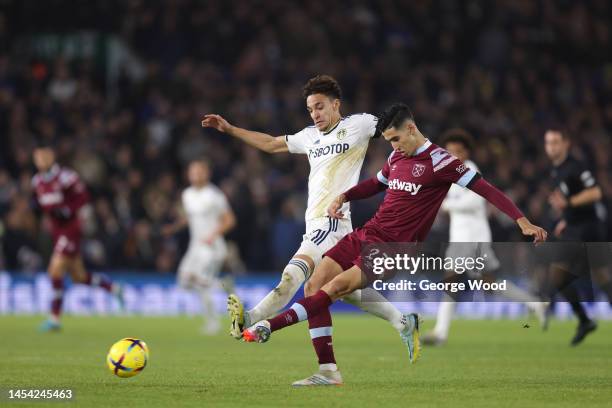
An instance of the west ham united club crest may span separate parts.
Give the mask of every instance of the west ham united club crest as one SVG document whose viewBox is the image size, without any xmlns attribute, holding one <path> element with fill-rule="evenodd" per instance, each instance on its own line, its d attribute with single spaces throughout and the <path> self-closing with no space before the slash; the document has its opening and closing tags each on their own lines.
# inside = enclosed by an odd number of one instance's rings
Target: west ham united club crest
<svg viewBox="0 0 612 408">
<path fill-rule="evenodd" d="M 412 175 L 415 177 L 419 177 L 422 176 L 426 168 L 426 166 L 422 164 L 414 164 L 412 171 Z"/>
</svg>

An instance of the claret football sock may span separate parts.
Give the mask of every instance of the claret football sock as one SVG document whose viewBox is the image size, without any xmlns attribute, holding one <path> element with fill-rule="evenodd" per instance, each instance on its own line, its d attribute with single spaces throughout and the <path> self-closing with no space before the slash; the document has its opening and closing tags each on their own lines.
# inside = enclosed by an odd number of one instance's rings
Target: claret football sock
<svg viewBox="0 0 612 408">
<path fill-rule="evenodd" d="M 51 280 L 53 290 L 52 292 L 51 309 L 51 318 L 56 322 L 58 322 L 61 315 L 62 309 L 64 290 L 64 278 L 55 279 L 55 278 Z"/>
<path fill-rule="evenodd" d="M 325 367 L 320 369 L 332 371 L 337 370 L 333 349 L 332 340 L 332 320 L 329 308 L 326 308 L 316 315 L 308 318 L 309 326 L 309 331 L 313 346 L 318 357 L 319 365 Z M 329 365 L 333 363 L 333 367 Z"/>
<path fill-rule="evenodd" d="M 329 307 L 332 302 L 328 294 L 322 290 L 319 290 L 318 292 L 311 296 L 299 300 L 288 309 L 275 317 L 268 320 L 270 324 L 270 328 L 272 332 L 308 319 L 308 316 L 314 316 L 320 313 Z"/>
</svg>

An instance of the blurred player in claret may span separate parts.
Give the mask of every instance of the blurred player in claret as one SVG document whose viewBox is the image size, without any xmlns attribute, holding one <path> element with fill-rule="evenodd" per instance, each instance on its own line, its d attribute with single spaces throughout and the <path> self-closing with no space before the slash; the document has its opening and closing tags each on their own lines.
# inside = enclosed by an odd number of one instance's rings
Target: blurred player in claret
<svg viewBox="0 0 612 408">
<path fill-rule="evenodd" d="M 558 219 L 554 231 L 555 238 L 560 241 L 580 243 L 606 242 L 606 212 L 602 200 L 602 190 L 587 165 L 570 154 L 571 145 L 569 136 L 563 129 L 550 129 L 545 132 L 545 151 L 552 164 L 550 179 L 553 190 L 549 198 L 549 203 L 556 213 Z M 605 254 L 592 252 L 590 256 L 582 250 L 583 245 L 561 245 L 550 267 L 551 281 L 561 289 L 561 293 L 568 301 L 579 322 L 576 332 L 570 343 L 573 346 L 580 344 L 588 334 L 596 330 L 597 324 L 590 319 L 581 303 L 576 288 L 567 283 L 573 275 L 586 274 L 592 269 L 594 278 L 612 303 L 612 284 Z M 576 250 L 581 252 L 577 257 Z M 589 258 L 587 264 L 585 256 Z"/>
<path fill-rule="evenodd" d="M 34 149 L 33 160 L 38 172 L 32 179 L 32 185 L 36 207 L 41 210 L 50 221 L 53 240 L 53 252 L 48 267 L 48 273 L 50 277 L 53 290 L 50 316 L 41 326 L 41 331 L 57 331 L 61 329 L 60 319 L 62 311 L 65 272 L 69 273 L 75 283 L 80 283 L 93 286 L 98 286 L 115 295 L 122 304 L 122 293 L 120 285 L 114 283 L 106 276 L 102 274 L 92 274 L 86 271 L 80 252 L 81 226 L 79 215 L 79 211 L 89 200 L 89 195 L 85 186 L 75 171 L 61 166 L 57 163 L 54 150 L 49 146 L 42 145 Z"/>
<path fill-rule="evenodd" d="M 450 187 L 454 183 L 472 190 L 486 199 L 514 220 L 524 235 L 532 236 L 535 242 L 546 241 L 547 232 L 530 222 L 507 196 L 484 180 L 478 173 L 440 147 L 427 140 L 418 129 L 409 109 L 405 104 L 395 104 L 386 110 L 378 121 L 377 128 L 394 149 L 376 177 L 364 181 L 337 197 L 327 210 L 332 218 L 342 217 L 342 207 L 344 203 L 374 196 L 379 192 L 386 190 L 385 198 L 374 216 L 362 227 L 349 234 L 328 251 L 306 285 L 306 297 L 295 303 L 291 308 L 275 317 L 258 323 L 244 331 L 245 341 L 264 342 L 268 340 L 272 332 L 316 316 L 329 316 L 329 306 L 340 298 L 372 282 L 376 278 L 362 269 L 361 249 L 364 245 L 386 242 L 420 242 L 426 238 L 440 206 Z M 342 384 L 342 378 L 336 366 L 332 344 L 328 342 L 325 353 L 332 369 L 318 373 L 303 381 L 305 385 L 323 385 Z M 409 348 L 411 363 L 419 357 L 419 317 L 413 313 L 408 316 L 409 328 L 405 334 Z"/>
<path fill-rule="evenodd" d="M 215 310 L 214 305 L 213 290 L 220 285 L 218 277 L 227 255 L 227 249 L 224 235 L 235 226 L 236 220 L 233 212 L 224 194 L 214 185 L 210 181 L 210 166 L 206 160 L 195 160 L 188 165 L 188 177 L 190 186 L 182 192 L 182 207 L 180 215 L 175 222 L 164 227 L 162 233 L 167 236 L 175 233 L 189 225 L 190 240 L 188 249 L 180 263 L 178 271 L 178 283 L 183 288 L 197 291 L 201 298 L 205 319 L 205 323 L 202 329 L 202 334 L 211 335 L 217 333 L 220 327 L 219 316 Z"/>
</svg>

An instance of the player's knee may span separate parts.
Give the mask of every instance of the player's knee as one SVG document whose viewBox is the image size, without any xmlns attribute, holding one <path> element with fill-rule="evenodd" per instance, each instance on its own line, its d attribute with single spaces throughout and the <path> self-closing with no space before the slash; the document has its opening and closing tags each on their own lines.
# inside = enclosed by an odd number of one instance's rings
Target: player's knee
<svg viewBox="0 0 612 408">
<path fill-rule="evenodd" d="M 350 280 L 345 277 L 341 276 L 334 279 L 325 285 L 322 289 L 327 293 L 334 299 L 339 298 L 350 293 L 354 290 L 353 286 Z"/>
<path fill-rule="evenodd" d="M 281 279 L 275 289 L 275 293 L 281 296 L 290 295 L 292 296 L 297 290 L 304 280 L 305 279 L 304 275 L 301 270 L 296 270 L 293 268 L 285 268 L 282 274 Z"/>
<path fill-rule="evenodd" d="M 311 296 L 315 293 L 320 289 L 320 287 L 314 283 L 312 279 L 308 281 L 307 281 L 304 287 L 304 292 L 305 296 Z"/>
<path fill-rule="evenodd" d="M 183 277 L 179 277 L 178 282 L 178 286 L 183 289 L 188 290 L 192 289 L 193 286 L 190 278 L 186 276 L 181 276 Z"/>
<path fill-rule="evenodd" d="M 295 294 L 301 285 L 311 274 L 311 267 L 310 263 L 303 259 L 295 257 L 289 262 L 284 269 L 280 281 L 275 289 L 275 293 L 276 293 L 282 296 Z"/>
</svg>

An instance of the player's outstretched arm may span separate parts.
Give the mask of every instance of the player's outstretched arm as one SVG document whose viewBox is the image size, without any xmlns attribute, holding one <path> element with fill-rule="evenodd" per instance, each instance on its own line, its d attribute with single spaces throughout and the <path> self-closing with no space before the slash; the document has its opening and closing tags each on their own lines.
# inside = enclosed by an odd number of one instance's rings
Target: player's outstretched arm
<svg viewBox="0 0 612 408">
<path fill-rule="evenodd" d="M 220 132 L 228 134 L 260 150 L 270 153 L 281 153 L 288 152 L 288 148 L 284 136 L 275 137 L 268 134 L 249 130 L 237 127 L 232 125 L 220 115 L 214 114 L 206 114 L 201 123 L 202 127 L 214 128 Z"/>
<path fill-rule="evenodd" d="M 377 177 L 373 177 L 363 181 L 353 187 L 337 197 L 333 201 L 328 208 L 328 215 L 333 218 L 341 218 L 345 215 L 340 210 L 342 206 L 345 202 L 353 201 L 366 198 L 373 196 L 387 188 L 387 186 L 379 181 Z"/>
<path fill-rule="evenodd" d="M 479 176 L 474 182 L 469 184 L 468 188 L 475 192 L 513 219 L 519 227 L 524 235 L 533 237 L 535 243 L 542 242 L 547 239 L 547 232 L 542 228 L 531 223 L 505 194 Z"/>
</svg>

